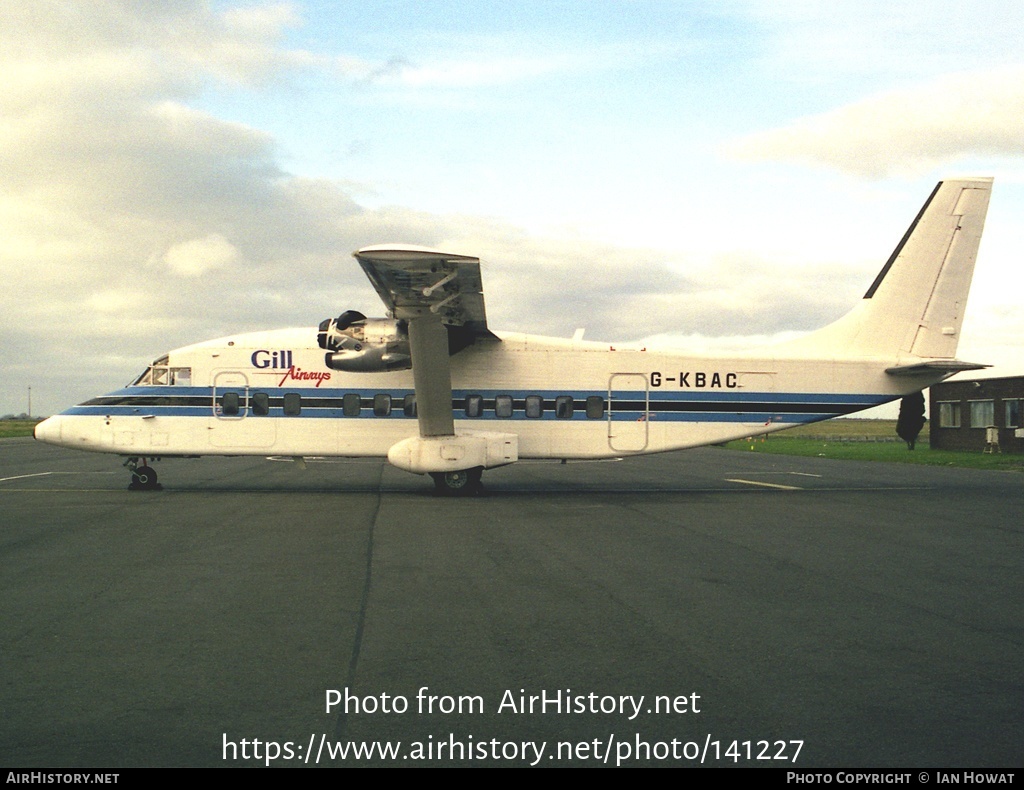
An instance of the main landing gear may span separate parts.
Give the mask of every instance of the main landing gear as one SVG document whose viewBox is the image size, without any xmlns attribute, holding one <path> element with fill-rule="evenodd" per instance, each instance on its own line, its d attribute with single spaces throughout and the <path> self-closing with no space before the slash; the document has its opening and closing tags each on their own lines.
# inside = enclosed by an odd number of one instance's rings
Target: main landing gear
<svg viewBox="0 0 1024 790">
<path fill-rule="evenodd" d="M 466 496 L 479 493 L 482 487 L 481 481 L 483 468 L 477 467 L 472 469 L 447 472 L 429 473 L 434 480 L 436 492 L 441 495 L 448 496 Z"/>
<path fill-rule="evenodd" d="M 129 458 L 124 464 L 131 472 L 131 480 L 128 487 L 129 490 L 162 490 L 162 486 L 157 481 L 157 474 L 155 470 L 147 464 L 146 459 L 141 459 L 141 465 L 139 458 Z"/>
</svg>

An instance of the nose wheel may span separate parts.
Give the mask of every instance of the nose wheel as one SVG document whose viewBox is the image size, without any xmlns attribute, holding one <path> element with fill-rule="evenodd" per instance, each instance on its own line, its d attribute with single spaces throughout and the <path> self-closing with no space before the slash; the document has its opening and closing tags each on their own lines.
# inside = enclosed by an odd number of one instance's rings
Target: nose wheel
<svg viewBox="0 0 1024 790">
<path fill-rule="evenodd" d="M 430 473 L 435 485 L 435 489 L 438 494 L 446 496 L 465 496 L 478 493 L 481 489 L 482 468 L 478 467 L 472 469 L 447 472 Z"/>
<path fill-rule="evenodd" d="M 146 459 L 142 459 L 134 458 L 130 458 L 125 462 L 125 466 L 131 471 L 131 480 L 128 486 L 129 490 L 162 490 L 162 486 L 158 483 L 156 471 L 146 463 Z"/>
</svg>

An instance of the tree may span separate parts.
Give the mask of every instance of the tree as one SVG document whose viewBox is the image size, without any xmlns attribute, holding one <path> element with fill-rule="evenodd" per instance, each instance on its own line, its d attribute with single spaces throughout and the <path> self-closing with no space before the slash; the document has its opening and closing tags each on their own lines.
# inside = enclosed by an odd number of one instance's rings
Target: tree
<svg viewBox="0 0 1024 790">
<path fill-rule="evenodd" d="M 917 438 L 926 421 L 925 416 L 925 400 L 922 392 L 916 392 L 902 398 L 896 427 L 896 431 L 900 438 L 906 442 L 909 450 L 914 450 Z"/>
</svg>

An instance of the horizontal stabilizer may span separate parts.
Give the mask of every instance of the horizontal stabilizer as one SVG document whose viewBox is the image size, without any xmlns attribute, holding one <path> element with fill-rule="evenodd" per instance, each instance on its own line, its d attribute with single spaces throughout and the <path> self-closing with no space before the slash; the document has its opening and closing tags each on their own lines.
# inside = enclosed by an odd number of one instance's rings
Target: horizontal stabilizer
<svg viewBox="0 0 1024 790">
<path fill-rule="evenodd" d="M 956 373 L 972 370 L 979 370 L 992 366 L 987 364 L 973 363 L 957 360 L 934 360 L 915 364 L 892 367 L 885 369 L 887 374 L 899 376 L 911 376 L 929 374 L 933 374 L 937 372 Z"/>
</svg>

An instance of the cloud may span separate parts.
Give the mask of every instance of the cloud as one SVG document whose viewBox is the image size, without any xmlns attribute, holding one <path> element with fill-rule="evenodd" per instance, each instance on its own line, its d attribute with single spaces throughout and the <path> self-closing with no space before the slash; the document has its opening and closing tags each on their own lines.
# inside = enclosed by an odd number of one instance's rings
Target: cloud
<svg viewBox="0 0 1024 790">
<path fill-rule="evenodd" d="M 377 79 L 385 83 L 393 81 L 405 87 L 420 88 L 469 88 L 505 84 L 535 78 L 563 70 L 570 64 L 569 58 L 554 56 L 533 58 L 485 56 L 460 60 L 442 60 L 423 65 L 409 63 L 395 64 L 395 68 L 381 74 Z"/>
<path fill-rule="evenodd" d="M 275 141 L 263 131 L 215 117 L 191 106 L 205 85 L 226 80 L 260 84 L 317 60 L 279 48 L 280 30 L 295 19 L 287 7 L 259 7 L 217 16 L 204 3 L 147 4 L 97 1 L 52 6 L 53 14 L 34 14 L 13 3 L 0 9 L 0 155 L 0 266 L 6 281 L 0 296 L 0 365 L 6 372 L 0 394 L 14 411 L 29 383 L 39 409 L 54 411 L 123 383 L 150 360 L 171 348 L 236 332 L 287 326 L 310 326 L 349 307 L 380 316 L 381 302 L 348 254 L 366 244 L 401 240 L 482 257 L 489 316 L 494 328 L 566 336 L 585 325 L 590 339 L 627 340 L 669 331 L 739 334 L 826 323 L 835 304 L 818 298 L 808 283 L 814 271 L 792 271 L 780 282 L 751 275 L 763 263 L 751 257 L 700 265 L 682 254 L 573 240 L 536 238 L 507 223 L 475 217 L 434 215 L 399 207 L 368 208 L 356 202 L 339 181 L 297 177 L 280 167 Z M 544 70 L 498 57 L 477 71 L 440 68 L 433 77 L 421 71 L 422 84 L 476 84 Z M 831 300 L 845 294 L 833 286 Z"/>
<path fill-rule="evenodd" d="M 439 94 L 467 94 L 482 89 L 510 87 L 554 77 L 612 71 L 627 71 L 645 63 L 677 56 L 682 46 L 674 40 L 613 41 L 600 43 L 575 41 L 561 34 L 555 39 L 536 33 L 517 35 L 505 31 L 497 35 L 421 34 L 388 42 L 400 52 L 385 59 L 364 58 L 346 54 L 330 58 L 334 73 L 344 79 L 376 87 L 382 97 L 422 102 L 424 95 L 435 97 Z"/>
<path fill-rule="evenodd" d="M 772 79 L 814 90 L 819 87 L 840 96 L 848 87 L 864 80 L 877 85 L 876 79 L 890 82 L 894 74 L 907 81 L 922 81 L 960 69 L 985 69 L 1018 61 L 1021 53 L 1019 30 L 1024 20 L 1024 9 L 1017 3 L 976 3 L 971 6 L 969 19 L 963 16 L 964 4 L 958 0 L 894 3 L 883 0 L 832 0 L 827 3 L 811 3 L 804 0 L 777 0 L 768 4 L 759 0 L 734 0 L 715 4 L 715 12 L 731 17 L 740 29 L 749 27 L 758 33 L 751 46 L 760 68 Z"/>
<path fill-rule="evenodd" d="M 571 70 L 583 68 L 602 62 L 582 55 L 547 51 L 535 54 L 505 54 L 500 51 L 509 47 L 506 38 L 487 39 L 471 38 L 466 40 L 445 39 L 440 54 L 433 52 L 438 46 L 437 42 L 406 44 L 416 53 L 411 55 L 396 55 L 376 60 L 344 54 L 320 61 L 322 65 L 330 64 L 335 74 L 344 79 L 375 86 L 383 89 L 408 91 L 467 90 L 485 87 L 509 85 Z"/>
<path fill-rule="evenodd" d="M 849 309 L 867 284 L 856 268 L 831 266 L 791 266 L 781 276 L 777 267 L 751 253 L 722 254 L 703 260 L 685 252 L 613 245 L 585 240 L 535 237 L 503 223 L 468 217 L 451 217 L 437 227 L 447 234 L 434 245 L 482 258 L 483 275 L 489 323 L 496 328 L 567 338 L 579 327 L 587 329 L 587 338 L 611 342 L 634 341 L 657 334 L 769 334 L 786 330 L 807 330 L 823 326 Z M 820 285 L 827 281 L 830 287 L 823 292 Z"/>
<path fill-rule="evenodd" d="M 868 178 L 881 178 L 891 174 L 918 175 L 935 167 L 976 155 L 1020 157 L 1024 152 L 1024 67 L 1012 65 L 983 71 L 953 74 L 913 87 L 881 93 L 823 114 L 804 118 L 782 128 L 752 134 L 728 144 L 723 151 L 734 159 L 792 161 L 833 169 Z"/>
<path fill-rule="evenodd" d="M 285 69 L 317 61 L 310 53 L 280 47 L 284 31 L 301 23 L 291 6 L 284 4 L 230 9 L 218 15 L 204 0 L 180 0 L 172 4 L 142 0 L 90 0 L 79 3 L 5 3 L 0 10 L 0 26 L 3 30 L 5 75 L 13 73 L 22 78 L 27 70 L 37 73 L 36 86 L 45 83 L 59 91 L 64 84 L 74 88 L 97 86 L 97 75 L 127 83 L 169 77 L 194 87 L 206 78 L 257 86 Z M 5 78 L 3 88 L 26 88 L 34 82 Z"/>
<path fill-rule="evenodd" d="M 237 249 L 220 234 L 214 233 L 201 238 L 175 244 L 162 256 L 162 260 L 173 273 L 186 277 L 197 277 L 213 269 L 221 269 L 237 261 L 239 257 Z"/>
</svg>

